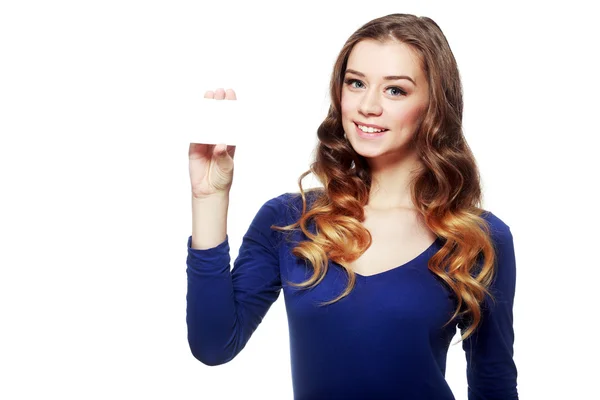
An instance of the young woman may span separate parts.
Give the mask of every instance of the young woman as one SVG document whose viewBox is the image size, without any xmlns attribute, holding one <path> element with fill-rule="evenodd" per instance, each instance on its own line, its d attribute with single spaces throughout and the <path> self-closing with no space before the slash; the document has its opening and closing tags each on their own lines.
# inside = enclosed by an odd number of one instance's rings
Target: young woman
<svg viewBox="0 0 600 400">
<path fill-rule="evenodd" d="M 517 399 L 517 371 L 513 359 L 512 311 L 515 286 L 515 257 L 511 230 L 499 217 L 480 208 L 481 190 L 477 165 L 462 132 L 462 90 L 456 61 L 442 31 L 431 18 L 395 13 L 366 23 L 349 38 L 337 57 L 331 80 L 331 105 L 327 116 L 317 131 L 319 140 L 315 163 L 299 179 L 300 193 L 286 193 L 267 201 L 253 218 L 231 271 L 226 222 L 235 148 L 231 146 L 191 144 L 189 153 L 193 212 L 193 232 L 188 241 L 188 282 L 187 315 L 189 344 L 195 357 L 209 366 L 228 362 L 242 350 L 283 288 L 289 325 L 294 399 L 455 399 L 445 379 L 446 352 L 458 326 L 461 330 L 468 369 L 469 399 Z M 301 180 L 311 172 L 324 184 L 322 188 L 304 191 Z M 204 97 L 235 99 L 235 92 L 219 90 Z"/>
</svg>

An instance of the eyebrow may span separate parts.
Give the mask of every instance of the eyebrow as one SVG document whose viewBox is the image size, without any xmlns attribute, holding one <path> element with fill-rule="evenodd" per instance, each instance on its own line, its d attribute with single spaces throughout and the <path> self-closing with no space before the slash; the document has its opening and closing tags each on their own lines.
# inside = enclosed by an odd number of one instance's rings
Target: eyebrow
<svg viewBox="0 0 600 400">
<path fill-rule="evenodd" d="M 390 76 L 386 76 L 382 78 L 385 80 L 396 80 L 405 79 L 410 81 L 414 84 L 413 85 L 417 86 L 414 80 L 408 76 L 404 75 L 394 75 Z M 346 69 L 346 73 L 352 73 L 361 77 L 366 78 L 365 74 L 362 73 L 355 70 L 350 69 Z"/>
</svg>

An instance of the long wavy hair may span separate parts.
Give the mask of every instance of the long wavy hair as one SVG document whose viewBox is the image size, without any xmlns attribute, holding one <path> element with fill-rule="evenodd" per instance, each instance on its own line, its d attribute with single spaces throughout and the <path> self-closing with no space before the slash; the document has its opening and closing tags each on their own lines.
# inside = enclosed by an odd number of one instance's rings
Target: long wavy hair
<svg viewBox="0 0 600 400">
<path fill-rule="evenodd" d="M 293 224 L 284 227 L 274 226 L 270 227 L 282 231 L 300 230 L 310 239 L 301 242 L 292 250 L 293 254 L 308 261 L 313 267 L 313 275 L 306 282 L 289 284 L 299 288 L 309 289 L 320 283 L 327 272 L 329 259 L 335 261 L 348 272 L 348 286 L 338 297 L 321 305 L 331 304 L 348 295 L 355 286 L 356 276 L 348 264 L 359 258 L 372 243 L 371 233 L 360 223 L 365 220 L 364 207 L 367 203 L 372 182 L 370 169 L 366 160 L 355 151 L 345 137 L 341 117 L 341 92 L 348 58 L 354 46 L 363 39 L 373 39 L 382 43 L 396 41 L 410 46 L 418 55 L 429 86 L 429 104 L 411 141 L 424 167 L 414 177 L 410 184 L 412 200 L 427 225 L 444 244 L 428 262 L 428 269 L 443 281 L 455 294 L 457 306 L 447 325 L 459 317 L 467 321 L 460 340 L 466 339 L 474 332 L 482 318 L 481 304 L 487 294 L 493 300 L 489 289 L 495 269 L 495 252 L 488 224 L 482 216 L 480 177 L 474 157 L 463 135 L 462 128 L 463 99 L 461 82 L 455 58 L 444 35 L 438 25 L 430 18 L 404 14 L 391 14 L 368 22 L 351 35 L 341 50 L 334 65 L 330 86 L 331 104 L 327 115 L 317 130 L 318 141 L 313 164 L 297 179 L 303 204 L 301 217 Z M 312 172 L 324 187 L 308 190 L 317 194 L 309 208 L 302 180 Z M 316 234 L 311 233 L 307 226 L 312 220 L 316 226 Z"/>
</svg>

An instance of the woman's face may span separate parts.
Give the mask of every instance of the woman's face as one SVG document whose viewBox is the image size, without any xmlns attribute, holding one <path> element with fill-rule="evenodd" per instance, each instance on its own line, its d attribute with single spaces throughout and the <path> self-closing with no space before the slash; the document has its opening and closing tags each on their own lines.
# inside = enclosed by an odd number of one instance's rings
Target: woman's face
<svg viewBox="0 0 600 400">
<path fill-rule="evenodd" d="M 414 134 L 420 119 L 427 108 L 429 99 L 428 83 L 420 65 L 418 55 L 407 45 L 392 41 L 383 44 L 377 41 L 369 39 L 357 43 L 349 55 L 341 96 L 342 124 L 348 140 L 357 153 L 366 158 L 374 158 L 384 155 L 401 156 L 410 153 L 409 144 Z M 358 125 L 375 125 L 386 130 L 382 133 L 372 133 L 359 131 Z"/>
</svg>

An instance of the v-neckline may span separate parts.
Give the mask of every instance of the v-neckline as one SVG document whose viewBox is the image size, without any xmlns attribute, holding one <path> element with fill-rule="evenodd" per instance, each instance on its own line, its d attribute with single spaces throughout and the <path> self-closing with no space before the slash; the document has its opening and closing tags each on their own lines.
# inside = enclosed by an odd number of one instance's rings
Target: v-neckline
<svg viewBox="0 0 600 400">
<path fill-rule="evenodd" d="M 375 279 L 382 276 L 393 272 L 394 271 L 408 267 L 416 263 L 428 254 L 429 254 L 431 250 L 435 247 L 438 242 L 439 238 L 436 238 L 425 250 L 412 259 L 402 264 L 387 270 L 370 275 L 363 275 L 359 273 L 354 272 L 359 280 L 365 281 Z"/>
</svg>

